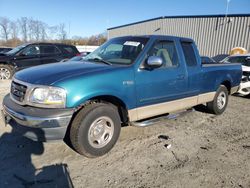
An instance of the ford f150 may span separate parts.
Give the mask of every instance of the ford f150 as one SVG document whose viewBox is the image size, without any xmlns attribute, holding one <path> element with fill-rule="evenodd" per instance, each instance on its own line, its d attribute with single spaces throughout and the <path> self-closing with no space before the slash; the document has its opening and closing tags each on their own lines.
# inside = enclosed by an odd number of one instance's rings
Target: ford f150
<svg viewBox="0 0 250 188">
<path fill-rule="evenodd" d="M 145 125 L 145 121 L 183 109 L 187 109 L 200 104 L 206 104 L 208 109 L 215 114 L 222 114 L 228 105 L 228 95 L 237 91 L 241 80 L 242 72 L 240 64 L 201 64 L 199 53 L 193 40 L 186 38 L 167 36 L 153 35 L 149 36 L 128 36 L 111 39 L 86 57 L 82 61 L 50 64 L 26 69 L 16 73 L 13 78 L 10 94 L 3 99 L 3 113 L 6 121 L 12 119 L 16 121 L 18 128 L 27 136 L 35 140 L 45 141 L 47 140 L 69 138 L 74 149 L 81 154 L 90 157 L 100 156 L 110 151 L 118 139 L 122 125 Z"/>
</svg>

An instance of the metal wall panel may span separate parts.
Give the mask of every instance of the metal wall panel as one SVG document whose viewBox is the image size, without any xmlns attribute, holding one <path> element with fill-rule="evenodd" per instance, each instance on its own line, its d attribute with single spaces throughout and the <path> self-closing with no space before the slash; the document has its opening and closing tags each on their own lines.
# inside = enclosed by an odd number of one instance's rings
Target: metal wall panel
<svg viewBox="0 0 250 188">
<path fill-rule="evenodd" d="M 219 57 L 220 55 L 229 54 L 230 50 L 235 47 L 243 47 L 247 49 L 250 54 L 250 14 L 245 16 L 227 16 L 229 17 L 221 16 L 210 16 L 172 17 L 164 17 L 143 22 L 136 23 L 114 28 L 108 29 L 108 37 L 111 38 L 119 36 L 130 35 L 137 35 L 158 34 L 179 36 L 192 38 L 196 41 L 200 54 L 212 57 Z"/>
</svg>

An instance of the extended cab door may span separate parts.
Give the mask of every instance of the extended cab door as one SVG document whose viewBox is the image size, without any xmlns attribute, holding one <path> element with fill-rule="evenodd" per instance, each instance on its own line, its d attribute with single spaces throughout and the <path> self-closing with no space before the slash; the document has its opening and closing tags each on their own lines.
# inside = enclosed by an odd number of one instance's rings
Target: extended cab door
<svg viewBox="0 0 250 188">
<path fill-rule="evenodd" d="M 35 44 L 31 44 L 33 45 L 29 45 L 26 47 L 21 51 L 17 54 L 16 54 L 14 58 L 14 62 L 17 66 L 18 70 L 19 70 L 30 67 L 39 65 L 41 64 L 40 57 L 40 49 L 39 45 Z"/>
<path fill-rule="evenodd" d="M 186 39 L 182 39 L 181 42 L 182 49 L 185 63 L 186 63 L 187 70 L 188 76 L 188 86 L 187 90 L 190 96 L 195 96 L 199 94 L 200 94 L 200 88 L 202 87 L 201 84 L 203 80 L 201 69 L 201 63 L 199 57 L 198 51 L 193 41 L 191 40 Z"/>
<path fill-rule="evenodd" d="M 41 55 L 40 53 L 41 63 L 43 64 L 54 63 L 59 61 L 63 58 L 60 57 L 62 56 L 60 51 L 55 45 L 49 44 L 41 44 L 40 47 Z"/>
<path fill-rule="evenodd" d="M 175 40 L 170 40 L 164 39 L 155 41 L 151 48 L 148 52 L 145 58 L 145 62 L 141 64 L 145 63 L 150 56 L 156 56 L 161 57 L 163 61 L 163 65 L 161 67 L 153 69 L 141 68 L 136 72 L 135 77 L 136 82 L 137 104 L 138 107 L 154 105 L 157 109 L 157 104 L 182 98 L 185 96 L 188 85 L 186 69 L 178 53 Z M 140 112 L 138 112 L 138 116 L 140 116 Z M 150 110 L 154 110 L 153 108 Z"/>
</svg>

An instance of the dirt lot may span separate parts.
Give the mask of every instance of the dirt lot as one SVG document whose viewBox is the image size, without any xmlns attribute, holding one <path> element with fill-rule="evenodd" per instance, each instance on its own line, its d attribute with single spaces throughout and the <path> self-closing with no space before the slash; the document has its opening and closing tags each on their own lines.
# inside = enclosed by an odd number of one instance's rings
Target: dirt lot
<svg viewBox="0 0 250 188">
<path fill-rule="evenodd" d="M 94 159 L 89 159 L 79 155 L 62 142 L 37 143 L 23 137 L 12 130 L 10 126 L 5 127 L 1 118 L 0 121 L 0 187 L 68 187 L 71 178 L 74 187 L 187 187 L 236 187 L 245 188 L 250 187 L 250 99 L 232 96 L 230 99 L 229 105 L 225 113 L 219 117 L 199 111 L 195 111 L 178 118 L 177 120 L 168 120 L 158 125 L 145 128 L 129 127 L 122 128 L 121 136 L 119 141 L 111 152 L 102 157 Z M 9 89 L 9 82 L 1 82 L 0 83 L 0 103 Z M 161 139 L 160 135 L 166 136 Z"/>
</svg>

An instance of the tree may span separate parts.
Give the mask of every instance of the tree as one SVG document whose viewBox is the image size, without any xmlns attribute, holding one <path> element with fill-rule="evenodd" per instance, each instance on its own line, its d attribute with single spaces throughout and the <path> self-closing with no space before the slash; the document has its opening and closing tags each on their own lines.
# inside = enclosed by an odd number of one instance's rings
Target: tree
<svg viewBox="0 0 250 188">
<path fill-rule="evenodd" d="M 18 27 L 16 23 L 17 22 L 13 22 L 13 20 L 10 24 L 10 30 L 11 38 L 13 39 L 17 39 L 18 37 Z"/>
<path fill-rule="evenodd" d="M 31 41 L 35 40 L 36 41 L 42 40 L 46 40 L 47 36 L 47 30 L 48 26 L 44 22 L 37 20 L 33 20 L 31 17 L 28 21 L 29 35 L 29 40 Z"/>
<path fill-rule="evenodd" d="M 9 34 L 10 26 L 10 21 L 9 19 L 5 17 L 1 17 L 0 19 L 0 23 L 2 36 L 5 40 L 7 43 Z"/>
<path fill-rule="evenodd" d="M 63 23 L 59 24 L 58 29 L 58 34 L 59 40 L 63 41 L 66 40 L 67 34 L 66 30 L 65 29 L 65 25 L 66 24 Z"/>
<path fill-rule="evenodd" d="M 19 25 L 21 34 L 24 42 L 27 42 L 28 36 L 28 18 L 26 17 L 22 17 L 22 18 L 18 20 Z"/>
</svg>

